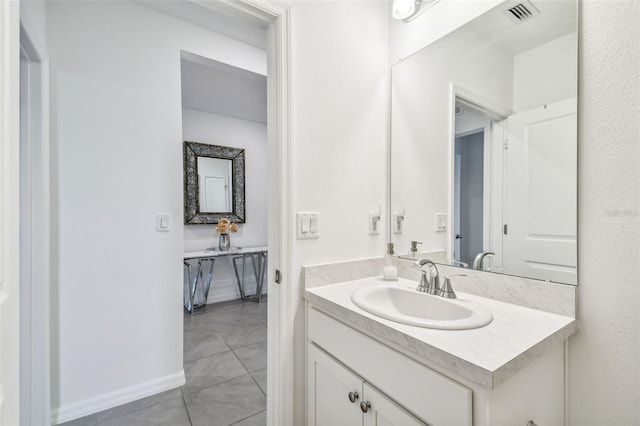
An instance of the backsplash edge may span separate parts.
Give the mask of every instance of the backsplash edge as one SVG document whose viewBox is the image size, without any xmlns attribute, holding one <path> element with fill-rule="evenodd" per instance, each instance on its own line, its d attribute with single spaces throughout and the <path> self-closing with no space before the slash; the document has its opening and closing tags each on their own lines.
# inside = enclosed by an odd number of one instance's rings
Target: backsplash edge
<svg viewBox="0 0 640 426">
<path fill-rule="evenodd" d="M 452 279 L 452 284 L 455 290 L 525 307 L 552 313 L 576 318 L 576 298 L 577 286 L 549 282 L 513 276 L 490 273 L 438 264 L 438 268 L 441 276 L 464 273 L 467 277 L 457 277 Z M 315 288 L 333 284 L 382 275 L 382 271 L 385 264 L 385 257 L 372 258 L 306 266 L 302 267 L 305 289 Z M 398 277 L 419 281 L 419 271 L 411 267 L 414 261 L 394 257 L 393 262 L 398 267 Z"/>
</svg>

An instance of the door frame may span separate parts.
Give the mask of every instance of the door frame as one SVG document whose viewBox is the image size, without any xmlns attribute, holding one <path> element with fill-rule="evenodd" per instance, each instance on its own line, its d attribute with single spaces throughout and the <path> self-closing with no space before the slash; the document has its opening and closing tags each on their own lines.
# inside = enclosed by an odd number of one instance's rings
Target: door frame
<svg viewBox="0 0 640 426">
<path fill-rule="evenodd" d="M 20 424 L 20 379 L 19 375 L 20 357 L 19 293 L 20 265 L 20 239 L 19 230 L 20 222 L 19 209 L 20 195 L 19 191 L 20 185 L 19 103 L 20 17 L 20 3 L 11 1 L 1 1 L 0 6 L 0 343 L 0 420 L 0 424 Z"/>
<path fill-rule="evenodd" d="M 457 101 L 461 101 L 475 108 L 485 111 L 489 116 L 490 122 L 483 126 L 478 126 L 478 130 L 484 127 L 485 134 L 484 145 L 484 158 L 485 164 L 492 161 L 492 139 L 491 134 L 494 129 L 493 122 L 502 120 L 512 114 L 511 110 L 498 105 L 475 93 L 450 81 L 449 88 L 449 137 L 448 162 L 449 166 L 448 175 L 448 209 L 449 213 L 448 218 L 447 253 L 448 262 L 453 264 L 454 235 L 453 231 L 454 191 L 455 149 L 455 140 L 458 135 L 468 134 L 470 129 L 465 129 L 465 133 L 456 134 L 455 121 L 455 110 Z M 483 244 L 488 244 L 492 230 L 490 221 L 484 220 L 484 227 Z M 490 192 L 495 188 L 491 180 L 487 178 L 488 168 L 484 167 L 484 174 L 485 181 L 484 190 Z M 490 212 L 491 208 L 485 193 L 483 204 L 484 213 Z M 485 229 L 488 225 L 489 230 Z"/>
<path fill-rule="evenodd" d="M 292 210 L 291 197 L 291 114 L 290 105 L 291 69 L 290 14 L 288 6 L 276 0 L 219 0 L 215 3 L 190 0 L 206 7 L 256 21 L 268 26 L 267 70 L 268 116 L 267 123 L 269 155 L 269 184 L 268 229 L 268 291 L 269 297 L 267 351 L 268 364 L 267 375 L 267 425 L 294 425 L 294 328 L 295 302 L 291 286 L 293 275 L 291 225 Z M 276 271 L 280 271 L 280 284 L 275 283 Z"/>
<path fill-rule="evenodd" d="M 20 141 L 21 149 L 20 167 L 21 171 L 21 249 L 20 310 L 21 340 L 20 353 L 21 395 L 20 400 L 21 424 L 50 424 L 50 275 L 50 151 L 49 128 L 49 60 L 43 45 L 27 16 L 20 16 L 20 51 L 26 62 L 27 79 L 20 81 L 28 95 L 25 108 L 20 117 L 21 129 Z"/>
</svg>

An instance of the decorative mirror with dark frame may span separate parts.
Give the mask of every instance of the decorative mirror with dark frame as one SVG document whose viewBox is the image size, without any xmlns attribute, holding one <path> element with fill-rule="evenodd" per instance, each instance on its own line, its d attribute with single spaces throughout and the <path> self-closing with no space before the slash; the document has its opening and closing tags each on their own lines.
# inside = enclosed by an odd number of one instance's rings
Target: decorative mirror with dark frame
<svg viewBox="0 0 640 426">
<path fill-rule="evenodd" d="M 216 224 L 222 218 L 226 218 L 235 223 L 245 223 L 246 218 L 245 207 L 245 150 L 236 148 L 186 141 L 184 145 L 184 218 L 185 224 Z"/>
</svg>

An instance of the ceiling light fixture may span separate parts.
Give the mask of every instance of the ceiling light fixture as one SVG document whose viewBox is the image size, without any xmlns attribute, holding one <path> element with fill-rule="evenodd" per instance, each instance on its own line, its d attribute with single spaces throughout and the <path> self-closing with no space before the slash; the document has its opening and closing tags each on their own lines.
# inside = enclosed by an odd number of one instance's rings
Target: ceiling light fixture
<svg viewBox="0 0 640 426">
<path fill-rule="evenodd" d="M 437 2 L 439 0 L 393 0 L 392 5 L 392 15 L 394 19 L 410 22 L 423 12 L 430 6 Z"/>
</svg>

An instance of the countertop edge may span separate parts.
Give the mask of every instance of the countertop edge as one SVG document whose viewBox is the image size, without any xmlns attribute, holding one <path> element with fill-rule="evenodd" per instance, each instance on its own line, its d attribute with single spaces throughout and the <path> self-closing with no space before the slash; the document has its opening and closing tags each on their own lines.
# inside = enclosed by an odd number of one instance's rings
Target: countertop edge
<svg viewBox="0 0 640 426">
<path fill-rule="evenodd" d="M 565 340 L 578 330 L 578 321 L 574 319 L 556 331 L 510 360 L 493 371 L 489 370 L 421 340 L 405 334 L 401 333 L 385 324 L 313 293 L 306 288 L 302 297 L 322 311 L 345 323 L 351 327 L 382 343 L 423 363 L 428 358 L 427 366 L 432 365 L 445 372 L 449 372 L 487 389 L 494 389 L 523 369 L 535 359 L 542 355 L 546 349 Z M 433 358 L 429 356 L 414 350 L 417 345 L 434 355 Z M 378 331 L 381 329 L 389 331 L 383 335 Z M 377 327 L 369 327 L 367 323 L 374 323 Z M 441 362 L 444 357 L 449 362 Z M 400 333 L 404 338 L 399 338 Z M 357 323 L 355 319 L 361 319 Z"/>
<path fill-rule="evenodd" d="M 556 344 L 561 343 L 569 337 L 578 331 L 578 321 L 575 319 L 561 328 L 506 363 L 493 372 L 493 379 L 492 388 L 495 388 L 506 381 L 515 374 L 526 367 L 530 362 L 543 354 L 546 349 Z"/>
</svg>

